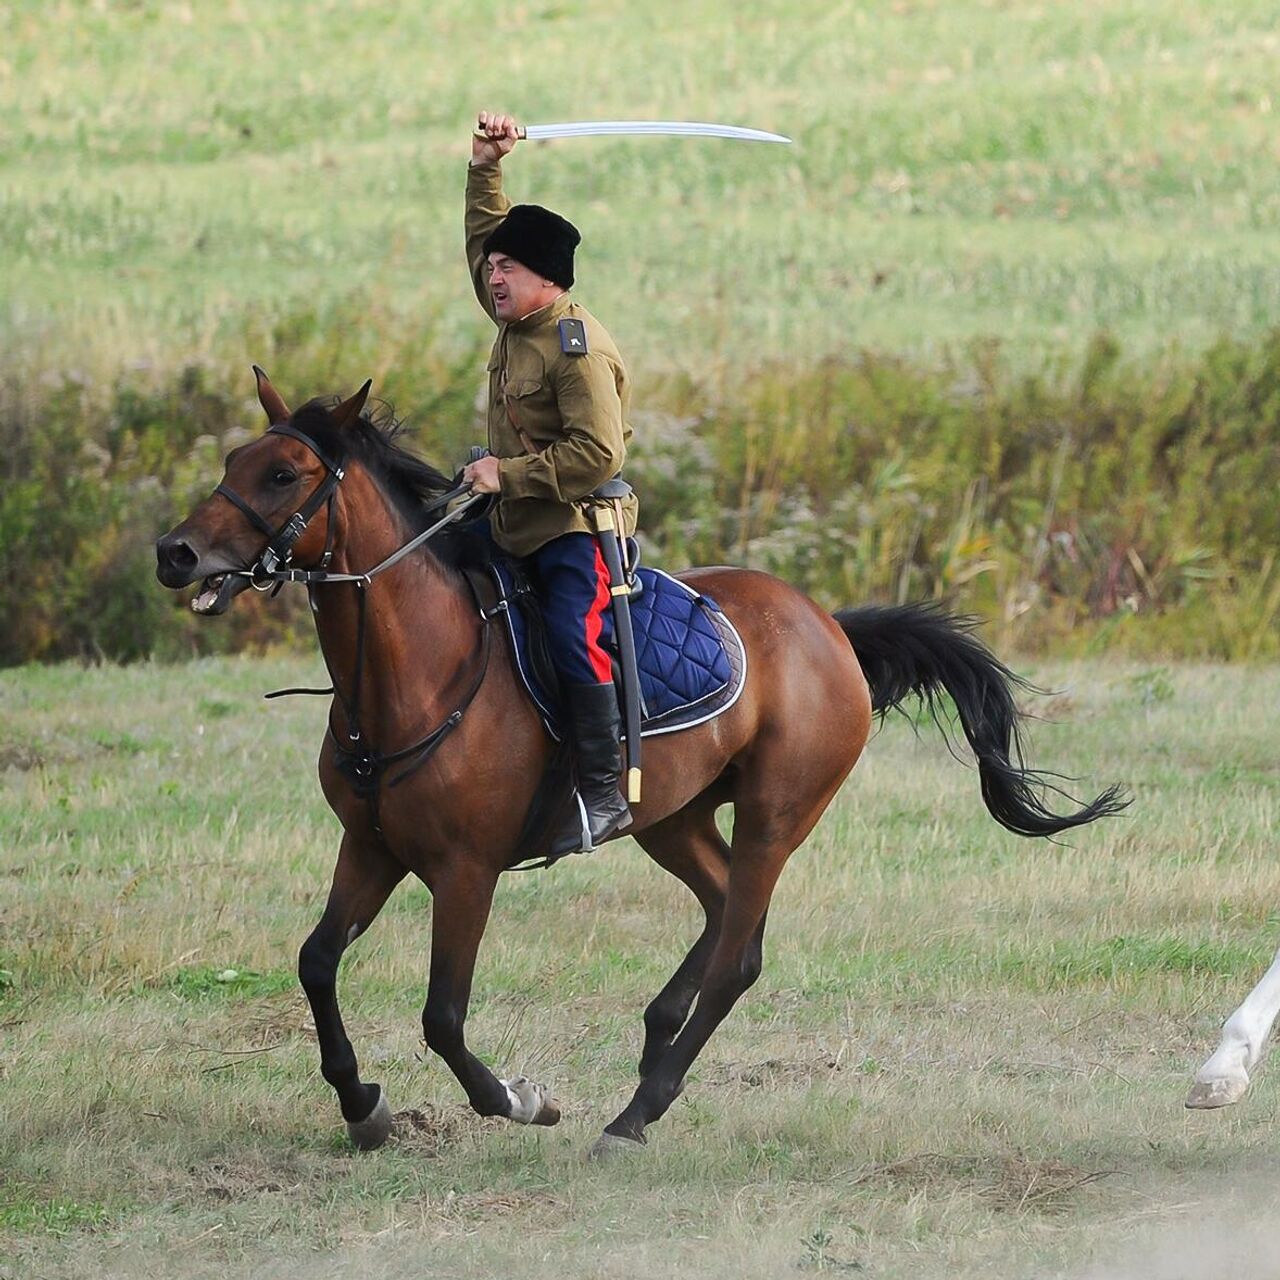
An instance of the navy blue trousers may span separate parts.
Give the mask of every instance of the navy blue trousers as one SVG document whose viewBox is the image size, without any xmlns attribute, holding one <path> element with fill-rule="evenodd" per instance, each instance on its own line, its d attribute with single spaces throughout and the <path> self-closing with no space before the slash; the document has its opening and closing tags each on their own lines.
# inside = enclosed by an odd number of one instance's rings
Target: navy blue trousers
<svg viewBox="0 0 1280 1280">
<path fill-rule="evenodd" d="M 571 532 L 553 539 L 526 558 L 543 609 L 552 659 L 563 684 L 601 684 L 612 682 L 612 662 L 600 643 L 603 614 L 610 604 L 609 573 L 594 535 L 584 532 Z"/>
</svg>

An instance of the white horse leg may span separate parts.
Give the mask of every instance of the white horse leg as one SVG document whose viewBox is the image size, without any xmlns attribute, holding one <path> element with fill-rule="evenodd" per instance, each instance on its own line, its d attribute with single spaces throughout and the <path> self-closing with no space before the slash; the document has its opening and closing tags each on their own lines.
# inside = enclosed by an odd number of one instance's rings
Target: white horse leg
<svg viewBox="0 0 1280 1280">
<path fill-rule="evenodd" d="M 1251 1074 L 1260 1064 L 1265 1055 L 1271 1030 L 1280 1010 L 1280 950 L 1262 979 L 1225 1023 L 1218 1047 L 1197 1073 L 1185 1103 L 1188 1108 L 1211 1109 L 1235 1103 L 1244 1095 L 1251 1081 Z"/>
</svg>

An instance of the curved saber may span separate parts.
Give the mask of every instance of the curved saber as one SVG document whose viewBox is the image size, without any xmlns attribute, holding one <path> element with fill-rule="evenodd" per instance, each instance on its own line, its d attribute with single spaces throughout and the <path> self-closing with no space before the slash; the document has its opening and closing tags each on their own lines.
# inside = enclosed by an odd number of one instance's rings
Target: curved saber
<svg viewBox="0 0 1280 1280">
<path fill-rule="evenodd" d="M 790 143 L 791 139 L 782 135 L 746 127 L 711 123 L 675 121 L 588 121 L 526 126 L 518 129 L 519 137 L 533 140 L 572 137 L 649 135 L 714 137 L 759 142 Z"/>
</svg>

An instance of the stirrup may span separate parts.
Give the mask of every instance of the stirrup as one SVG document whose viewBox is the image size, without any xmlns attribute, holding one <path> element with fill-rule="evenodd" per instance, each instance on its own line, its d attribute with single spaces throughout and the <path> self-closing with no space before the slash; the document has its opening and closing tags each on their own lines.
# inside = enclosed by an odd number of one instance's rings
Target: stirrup
<svg viewBox="0 0 1280 1280">
<path fill-rule="evenodd" d="M 576 816 L 578 820 L 576 831 L 569 828 L 567 822 L 549 851 L 551 857 L 558 857 L 570 854 L 594 852 L 599 844 L 630 826 L 633 819 L 629 808 L 625 803 L 615 819 L 604 828 L 598 842 L 592 839 L 590 824 L 590 815 L 580 790 L 575 790 L 573 799 Z"/>
</svg>

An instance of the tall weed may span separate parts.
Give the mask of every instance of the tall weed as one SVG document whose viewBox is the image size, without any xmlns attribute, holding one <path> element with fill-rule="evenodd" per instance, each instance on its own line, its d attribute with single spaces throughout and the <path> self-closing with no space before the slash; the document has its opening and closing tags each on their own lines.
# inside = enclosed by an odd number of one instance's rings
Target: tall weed
<svg viewBox="0 0 1280 1280">
<path fill-rule="evenodd" d="M 1280 334 L 1279 330 L 1252 344 L 1223 339 L 1200 354 L 1125 360 L 1115 340 L 1100 334 L 1076 363 L 1059 360 L 1030 373 L 986 341 L 931 367 L 873 353 L 803 368 L 766 367 L 734 378 L 712 370 L 703 386 L 684 380 L 640 388 L 629 476 L 641 495 L 648 558 L 675 568 L 697 563 L 741 563 L 774 572 L 829 605 L 934 597 L 988 617 L 1003 647 L 1258 659 L 1280 655 Z M 0 664 L 75 656 L 121 660 L 293 642 L 308 629 L 299 600 L 240 599 L 227 622 L 209 626 L 153 581 L 151 542 L 213 487 L 225 452 L 259 426 L 248 371 L 207 362 L 171 371 L 127 370 L 105 389 L 70 374 L 33 384 L 11 371 L 0 391 Z M 337 390 L 333 370 L 361 355 L 427 455 L 447 469 L 483 431 L 479 408 L 483 361 L 426 325 L 410 332 L 354 305 L 345 321 L 299 312 L 232 344 L 263 352 L 293 400 Z"/>
</svg>

